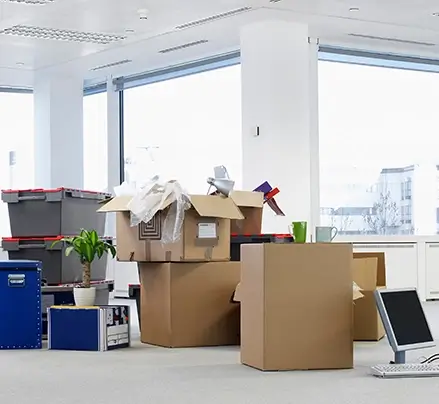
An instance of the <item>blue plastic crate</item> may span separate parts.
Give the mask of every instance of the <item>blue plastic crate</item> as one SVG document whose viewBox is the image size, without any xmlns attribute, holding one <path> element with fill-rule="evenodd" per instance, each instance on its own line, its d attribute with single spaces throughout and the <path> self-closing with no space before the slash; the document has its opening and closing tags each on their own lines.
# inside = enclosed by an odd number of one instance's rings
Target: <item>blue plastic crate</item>
<svg viewBox="0 0 439 404">
<path fill-rule="evenodd" d="M 4 320 L 0 322 L 0 349 L 41 349 L 42 345 L 42 327 L 41 304 L 41 285 L 42 263 L 38 261 L 0 261 L 0 317 Z"/>
</svg>

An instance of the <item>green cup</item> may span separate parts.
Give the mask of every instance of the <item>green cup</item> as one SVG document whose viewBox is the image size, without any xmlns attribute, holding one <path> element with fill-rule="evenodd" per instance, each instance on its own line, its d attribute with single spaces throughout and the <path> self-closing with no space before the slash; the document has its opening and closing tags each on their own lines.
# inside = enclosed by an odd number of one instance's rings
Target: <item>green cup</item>
<svg viewBox="0 0 439 404">
<path fill-rule="evenodd" d="M 292 222 L 292 223 L 289 227 L 290 233 L 292 234 L 294 238 L 294 242 L 299 243 L 304 243 L 306 242 L 307 232 L 307 222 L 303 221 L 299 222 Z"/>
</svg>

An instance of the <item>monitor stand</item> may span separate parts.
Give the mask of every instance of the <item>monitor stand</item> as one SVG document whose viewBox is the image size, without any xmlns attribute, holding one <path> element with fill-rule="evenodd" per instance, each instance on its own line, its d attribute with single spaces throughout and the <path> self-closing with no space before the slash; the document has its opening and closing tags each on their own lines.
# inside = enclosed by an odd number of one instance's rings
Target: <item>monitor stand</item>
<svg viewBox="0 0 439 404">
<path fill-rule="evenodd" d="M 395 352 L 394 357 L 394 364 L 405 364 L 406 362 L 406 352 L 404 351 L 400 352 Z"/>
</svg>

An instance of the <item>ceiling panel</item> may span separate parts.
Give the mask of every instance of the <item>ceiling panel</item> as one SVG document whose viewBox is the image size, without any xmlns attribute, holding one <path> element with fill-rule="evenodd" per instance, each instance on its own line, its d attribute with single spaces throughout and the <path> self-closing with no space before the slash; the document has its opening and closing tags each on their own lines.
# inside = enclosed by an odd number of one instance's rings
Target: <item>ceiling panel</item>
<svg viewBox="0 0 439 404">
<path fill-rule="evenodd" d="M 109 74 L 120 75 L 154 69 L 239 48 L 239 31 L 241 26 L 250 22 L 273 18 L 308 23 L 312 36 L 317 36 L 327 44 L 435 57 L 439 54 L 439 17 L 434 17 L 432 13 L 439 12 L 439 3 L 435 0 L 281 0 L 273 4 L 267 0 L 57 0 L 51 4 L 39 6 L 0 2 L 0 30 L 19 24 L 80 31 L 119 34 L 127 37 L 124 41 L 107 45 L 62 42 L 0 35 L 0 68 L 7 68 L 8 77 L 15 72 L 46 68 L 63 69 L 95 79 Z M 246 6 L 253 6 L 254 11 L 176 31 L 177 26 Z M 353 33 L 363 35 L 387 37 L 436 44 L 432 47 L 406 43 L 396 43 L 349 36 Z M 198 46 L 162 55 L 159 50 L 205 39 L 209 41 Z M 116 62 L 123 59 L 131 59 L 132 63 L 121 66 L 94 72 L 89 70 L 99 65 Z M 140 17 L 139 10 L 146 10 L 146 19 Z M 350 11 L 354 6 L 360 10 Z"/>
</svg>

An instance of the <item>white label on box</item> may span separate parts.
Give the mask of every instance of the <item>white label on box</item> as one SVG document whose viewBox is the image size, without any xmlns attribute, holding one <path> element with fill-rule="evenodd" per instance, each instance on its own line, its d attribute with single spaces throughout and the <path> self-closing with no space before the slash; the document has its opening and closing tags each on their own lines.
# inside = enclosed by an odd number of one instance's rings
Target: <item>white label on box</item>
<svg viewBox="0 0 439 404">
<path fill-rule="evenodd" d="M 54 305 L 55 303 L 55 296 L 51 294 L 50 295 L 46 294 L 43 294 L 41 300 L 41 311 L 43 314 L 47 313 L 47 309 Z"/>
<path fill-rule="evenodd" d="M 198 238 L 205 239 L 210 239 L 217 238 L 217 232 L 216 223 L 199 223 L 198 226 Z"/>
</svg>

